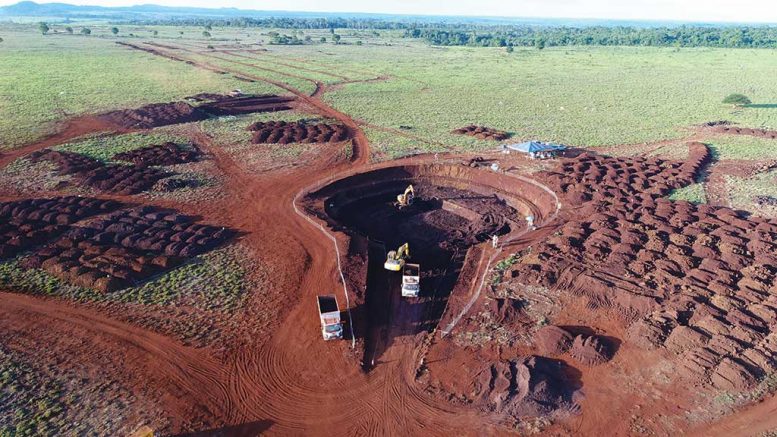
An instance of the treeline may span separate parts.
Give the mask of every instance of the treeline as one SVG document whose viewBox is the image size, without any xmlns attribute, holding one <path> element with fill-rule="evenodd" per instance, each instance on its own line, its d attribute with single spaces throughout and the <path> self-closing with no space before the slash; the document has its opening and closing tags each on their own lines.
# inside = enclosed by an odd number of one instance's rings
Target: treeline
<svg viewBox="0 0 777 437">
<path fill-rule="evenodd" d="M 207 18 L 193 18 L 157 20 L 131 20 L 131 24 L 158 25 L 172 25 L 226 27 L 241 27 L 248 28 L 252 27 L 265 28 L 294 29 L 362 29 L 389 30 L 401 30 L 413 28 L 424 28 L 430 25 L 419 23 L 415 24 L 362 18 L 341 18 L 337 17 L 325 18 L 302 18 L 280 17 L 257 18 L 241 17 L 239 18 L 225 18 L 221 19 Z"/>
<path fill-rule="evenodd" d="M 421 38 L 434 45 L 500 47 L 543 46 L 639 46 L 686 47 L 777 48 L 777 26 L 699 26 L 653 27 L 617 26 L 587 26 L 583 27 L 492 24 L 477 23 L 451 24 L 437 22 L 399 21 L 370 18 L 349 18 L 345 17 L 311 18 L 279 17 L 245 18 L 191 18 L 171 20 L 153 20 L 133 21 L 132 24 L 179 25 L 195 26 L 296 29 L 351 29 L 400 30 L 405 38 Z"/>
<path fill-rule="evenodd" d="M 453 29 L 406 29 L 404 36 L 410 38 L 422 38 L 434 45 L 500 47 L 514 46 L 518 47 L 535 46 L 542 48 L 548 46 L 641 46 L 684 47 L 773 48 L 777 47 L 777 27 L 702 27 L 690 26 L 647 28 L 598 26 L 581 28 L 563 27 L 520 27 L 509 30 L 501 30 L 488 32 Z"/>
</svg>

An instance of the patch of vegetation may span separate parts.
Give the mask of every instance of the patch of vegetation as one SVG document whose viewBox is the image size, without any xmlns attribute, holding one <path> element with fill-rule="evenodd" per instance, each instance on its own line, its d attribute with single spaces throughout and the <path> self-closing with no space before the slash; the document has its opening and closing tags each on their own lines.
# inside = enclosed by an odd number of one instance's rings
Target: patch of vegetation
<svg viewBox="0 0 777 437">
<path fill-rule="evenodd" d="M 726 104 L 730 104 L 735 106 L 739 106 L 748 105 L 752 103 L 750 99 L 746 96 L 742 94 L 735 93 L 729 95 L 723 99 L 722 103 Z"/>
<path fill-rule="evenodd" d="M 239 81 L 228 75 L 219 74 L 116 45 L 113 39 L 72 37 L 64 33 L 43 38 L 29 31 L 23 32 L 16 30 L 3 34 L 5 41 L 0 47 L 0 76 L 0 85 L 0 149 L 13 147 L 31 142 L 53 131 L 55 127 L 52 122 L 76 115 L 137 106 L 145 104 L 178 100 L 186 96 L 202 92 L 219 92 L 239 88 L 246 92 L 268 93 L 276 91 L 275 87 L 262 83 L 248 83 Z"/>
<path fill-rule="evenodd" d="M 696 204 L 705 204 L 707 201 L 703 183 L 695 183 L 672 191 L 668 196 L 670 200 L 681 201 L 679 200 L 686 201 Z"/>
<path fill-rule="evenodd" d="M 158 129 L 152 132 L 133 133 L 121 135 L 99 135 L 74 142 L 61 145 L 53 149 L 80 153 L 99 160 L 106 161 L 110 161 L 115 154 L 130 151 L 136 149 L 166 142 L 185 143 L 189 141 L 186 137 L 172 133 L 163 129 Z"/>
<path fill-rule="evenodd" d="M 57 382 L 49 379 L 38 378 L 35 370 L 20 361 L 8 351 L 0 346 L 0 436 L 5 437 L 42 436 L 59 436 L 67 423 L 65 419 L 65 406 L 63 402 L 63 386 Z"/>
<path fill-rule="evenodd" d="M 494 271 L 491 282 L 491 286 L 495 286 L 501 283 L 504 273 L 507 270 L 517 262 L 521 258 L 517 255 L 513 254 L 495 264 L 493 271 Z"/>
<path fill-rule="evenodd" d="M 103 302 L 118 302 L 148 305 L 172 305 L 183 303 L 207 310 L 231 311 L 239 305 L 247 285 L 246 272 L 241 263 L 234 246 L 227 246 L 196 257 L 186 264 L 163 274 L 136 287 L 131 287 L 112 293 L 104 294 L 88 289 L 69 285 L 41 269 L 22 269 L 17 259 L 0 263 L 0 286 L 20 292 L 62 297 L 77 300 Z"/>
<path fill-rule="evenodd" d="M 777 140 L 744 135 L 720 135 L 710 138 L 706 141 L 709 145 L 714 157 L 719 160 L 732 159 L 752 160 L 769 159 L 777 159 Z"/>
<path fill-rule="evenodd" d="M 750 178 L 742 178 L 730 176 L 726 176 L 726 186 L 729 191 L 732 207 L 753 212 L 761 216 L 777 218 L 777 208 L 765 205 L 760 207 L 753 201 L 756 196 L 772 197 L 777 198 L 777 169 L 772 171 L 763 173 Z"/>
</svg>

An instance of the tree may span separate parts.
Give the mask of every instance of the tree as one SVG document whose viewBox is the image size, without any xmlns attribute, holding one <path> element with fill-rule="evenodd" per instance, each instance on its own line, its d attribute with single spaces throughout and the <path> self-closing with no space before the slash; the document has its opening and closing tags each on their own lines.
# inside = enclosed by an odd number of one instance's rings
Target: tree
<svg viewBox="0 0 777 437">
<path fill-rule="evenodd" d="M 206 31 L 203 31 L 202 34 L 203 37 L 210 38 L 211 36 L 210 32 Z"/>
<path fill-rule="evenodd" d="M 119 33 L 119 29 L 117 27 L 113 27 L 112 26 L 111 31 L 113 35 L 117 35 Z"/>
<path fill-rule="evenodd" d="M 2 37 L 0 37 L 0 43 L 2 43 L 4 41 Z"/>
<path fill-rule="evenodd" d="M 212 27 L 209 23 L 208 25 L 204 25 L 206 26 L 204 27 L 206 31 L 208 31 L 212 30 Z"/>
<path fill-rule="evenodd" d="M 335 34 L 333 35 L 333 39 L 335 43 L 335 44 L 339 44 L 340 40 L 341 40 L 341 36 L 339 34 Z"/>
<path fill-rule="evenodd" d="M 65 31 L 69 34 L 73 34 L 73 28 L 68 26 L 68 27 L 65 28 Z"/>
<path fill-rule="evenodd" d="M 741 106 L 748 105 L 752 103 L 750 99 L 746 96 L 742 94 L 735 93 L 727 96 L 722 102 L 725 104 L 730 104 L 736 107 Z"/>
<path fill-rule="evenodd" d="M 152 34 L 154 35 L 152 36 L 158 36 L 158 32 L 157 30 L 153 30 Z"/>
<path fill-rule="evenodd" d="M 320 39 L 320 43 L 326 43 L 327 41 L 327 39 L 325 37 L 321 37 Z"/>
<path fill-rule="evenodd" d="M 41 34 L 46 35 L 49 31 L 50 29 L 48 25 L 44 22 L 40 22 L 38 26 L 38 28 L 41 33 Z"/>
<path fill-rule="evenodd" d="M 514 47 L 511 45 L 507 45 L 506 48 L 506 52 L 509 53 L 513 53 L 514 51 Z"/>
<path fill-rule="evenodd" d="M 91 30 L 89 28 L 83 27 L 80 33 L 87 36 L 91 34 Z"/>
<path fill-rule="evenodd" d="M 537 49 L 541 50 L 545 48 L 546 42 L 544 38 L 540 37 L 538 37 L 537 39 L 536 37 L 534 44 Z"/>
<path fill-rule="evenodd" d="M 357 40 L 355 44 L 358 46 L 360 46 L 364 43 L 360 40 Z"/>
</svg>

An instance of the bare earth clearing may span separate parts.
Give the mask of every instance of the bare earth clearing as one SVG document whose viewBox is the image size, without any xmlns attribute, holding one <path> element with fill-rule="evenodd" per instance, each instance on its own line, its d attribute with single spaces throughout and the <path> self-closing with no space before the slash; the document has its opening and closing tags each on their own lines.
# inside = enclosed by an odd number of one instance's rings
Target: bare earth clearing
<svg viewBox="0 0 777 437">
<path fill-rule="evenodd" d="M 80 377 L 111 380 L 110 394 L 129 392 L 141 401 L 128 403 L 124 417 L 109 432 L 122 434 L 145 422 L 165 434 L 222 431 L 224 435 L 494 435 L 543 431 L 553 435 L 628 435 L 641 432 L 657 434 L 738 435 L 770 430 L 777 426 L 771 387 L 777 365 L 777 219 L 750 216 L 720 203 L 701 205 L 665 200 L 670 191 L 695 183 L 713 160 L 709 148 L 689 135 L 687 159 L 654 157 L 661 144 L 633 146 L 633 157 L 616 157 L 580 150 L 553 162 L 536 162 L 512 155 L 423 155 L 375 164 L 357 114 L 343 114 L 319 98 L 333 85 L 295 75 L 316 84 L 310 95 L 284 83 L 214 63 L 227 55 L 237 67 L 254 58 L 167 44 L 135 43 L 126 45 L 170 60 L 278 86 L 285 94 L 231 98 L 218 94 L 83 117 L 65 121 L 57 135 L 0 155 L 0 169 L 22 158 L 48 166 L 66 181 L 54 190 L 27 195 L 10 190 L 0 192 L 0 260 L 17 257 L 21 270 L 43 270 L 66 285 L 90 290 L 98 296 L 118 295 L 223 249 L 242 247 L 250 281 L 241 304 L 223 313 L 191 303 L 178 308 L 47 297 L 42 290 L 4 289 L 0 309 L 4 347 L 50 369 L 59 366 Z M 306 159 L 256 172 L 247 156 L 236 156 L 195 122 L 216 116 L 291 110 L 324 120 L 315 122 L 260 121 L 249 126 L 251 153 L 302 142 Z M 91 133 L 118 134 L 181 124 L 190 144 L 158 144 L 116 155 L 114 164 L 51 148 Z M 180 183 L 163 184 L 183 166 L 205 161 L 222 194 L 203 202 L 147 195 L 163 187 L 174 192 Z M 384 270 L 385 252 L 407 241 L 422 270 L 420 298 L 401 298 L 399 277 Z M 323 342 L 313 297 L 335 292 L 345 313 L 347 341 Z M 181 334 L 178 323 L 207 321 L 213 339 Z M 419 191 L 415 204 L 400 211 L 392 203 L 409 183 Z M 509 134 L 471 125 L 458 133 L 502 140 Z M 722 133 L 766 136 L 769 132 L 713 127 Z M 716 399 L 725 393 L 743 394 L 741 404 L 723 404 Z"/>
</svg>

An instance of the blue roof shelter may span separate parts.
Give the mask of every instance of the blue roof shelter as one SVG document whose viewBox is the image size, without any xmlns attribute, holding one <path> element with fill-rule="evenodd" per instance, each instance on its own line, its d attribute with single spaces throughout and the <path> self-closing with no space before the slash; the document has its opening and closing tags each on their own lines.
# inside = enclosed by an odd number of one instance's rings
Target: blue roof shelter
<svg viewBox="0 0 777 437">
<path fill-rule="evenodd" d="M 525 142 L 506 145 L 505 147 L 508 149 L 524 153 L 556 152 L 561 151 L 566 149 L 566 146 L 535 141 L 529 141 Z"/>
</svg>

